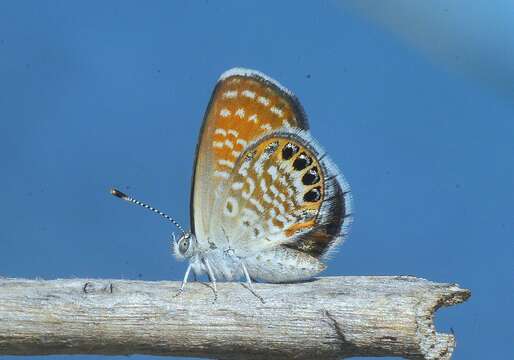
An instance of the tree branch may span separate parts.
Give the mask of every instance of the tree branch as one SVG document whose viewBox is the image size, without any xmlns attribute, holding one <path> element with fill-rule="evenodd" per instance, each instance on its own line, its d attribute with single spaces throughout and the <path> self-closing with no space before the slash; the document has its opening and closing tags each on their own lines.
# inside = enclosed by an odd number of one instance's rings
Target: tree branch
<svg viewBox="0 0 514 360">
<path fill-rule="evenodd" d="M 73 354 L 108 354 L 115 355 L 140 354 L 190 356 L 230 359 L 317 358 L 327 359 L 355 356 L 399 356 L 411 359 L 450 359 L 455 344 L 454 335 L 435 332 L 432 315 L 439 307 L 462 303 L 471 293 L 453 284 L 440 284 L 412 277 L 371 277 L 330 277 L 297 284 L 255 284 L 256 292 L 266 300 L 264 304 L 240 283 L 219 283 L 219 297 L 215 302 L 211 286 L 201 283 L 188 284 L 185 293 L 175 298 L 180 282 L 154 282 L 115 280 L 51 280 L 0 279 L 0 355 Z"/>
</svg>

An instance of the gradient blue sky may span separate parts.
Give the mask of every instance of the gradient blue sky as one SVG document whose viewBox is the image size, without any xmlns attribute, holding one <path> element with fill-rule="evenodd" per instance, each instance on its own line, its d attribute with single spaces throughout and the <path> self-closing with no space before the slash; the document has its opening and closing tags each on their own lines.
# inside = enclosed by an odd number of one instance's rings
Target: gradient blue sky
<svg viewBox="0 0 514 360">
<path fill-rule="evenodd" d="M 165 1 L 137 2 L 1 1 L 0 8 L 0 186 L 2 197 L 0 204 L 0 276 L 36 278 L 117 278 L 150 280 L 181 279 L 186 265 L 175 262 L 168 250 L 171 227 L 152 214 L 133 208 L 109 195 L 108 190 L 114 185 L 165 210 L 187 225 L 189 221 L 189 192 L 195 144 L 205 107 L 217 78 L 227 68 L 242 66 L 257 69 L 279 80 L 298 95 L 310 119 L 312 132 L 343 171 L 353 190 L 356 212 L 350 237 L 330 263 L 325 275 L 413 275 L 441 282 L 456 282 L 474 292 L 467 303 L 437 312 L 437 329 L 456 332 L 458 345 L 453 359 L 514 358 L 514 240 L 514 94 L 505 82 L 480 81 L 488 70 L 511 76 L 487 56 L 478 59 L 467 51 L 449 65 L 445 58 L 428 56 L 422 42 L 435 41 L 457 53 L 459 48 L 444 42 L 444 31 L 435 38 L 404 38 L 367 10 L 345 2 L 265 2 Z M 450 37 L 468 30 L 481 40 L 474 29 L 496 26 L 490 17 L 481 22 L 480 9 L 473 8 L 471 22 L 461 21 L 468 7 L 449 9 L 459 15 L 459 25 L 446 27 Z M 503 54 L 512 55 L 505 41 Z M 502 61 L 513 72 L 512 62 Z M 394 10 L 386 13 L 395 20 Z"/>
</svg>

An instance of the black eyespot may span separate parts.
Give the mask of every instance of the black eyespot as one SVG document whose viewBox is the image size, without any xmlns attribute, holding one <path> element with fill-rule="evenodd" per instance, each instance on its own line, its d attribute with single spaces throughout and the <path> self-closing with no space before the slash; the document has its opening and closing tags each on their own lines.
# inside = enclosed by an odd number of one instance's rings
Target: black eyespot
<svg viewBox="0 0 514 360">
<path fill-rule="evenodd" d="M 306 172 L 302 178 L 302 183 L 305 185 L 313 185 L 317 183 L 320 179 L 317 167 L 313 167 Z"/>
<path fill-rule="evenodd" d="M 257 237 L 260 233 L 259 229 L 255 228 L 252 230 L 254 231 L 254 235 Z"/>
<path fill-rule="evenodd" d="M 304 201 L 309 202 L 316 202 L 320 200 L 321 196 L 321 194 L 320 187 L 316 187 L 306 192 L 303 197 Z"/>
<path fill-rule="evenodd" d="M 304 169 L 312 163 L 312 159 L 309 157 L 303 152 L 294 160 L 293 165 L 294 169 L 299 171 Z"/>
<path fill-rule="evenodd" d="M 282 157 L 284 160 L 288 160 L 292 158 L 292 156 L 298 152 L 299 148 L 299 147 L 291 143 L 289 143 L 285 145 L 282 150 Z"/>
</svg>

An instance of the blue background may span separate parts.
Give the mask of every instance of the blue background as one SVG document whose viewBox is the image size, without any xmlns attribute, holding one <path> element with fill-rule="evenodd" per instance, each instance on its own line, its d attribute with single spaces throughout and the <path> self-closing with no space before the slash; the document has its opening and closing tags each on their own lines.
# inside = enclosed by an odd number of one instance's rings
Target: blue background
<svg viewBox="0 0 514 360">
<path fill-rule="evenodd" d="M 440 282 L 456 282 L 474 292 L 467 303 L 437 312 L 437 330 L 455 330 L 458 343 L 454 359 L 514 358 L 514 263 L 514 100 L 513 39 L 501 6 L 507 3 L 475 1 L 473 8 L 458 0 L 448 5 L 436 0 L 428 10 L 420 2 L 390 1 L 372 6 L 370 1 L 291 2 L 260 2 L 170 1 L 135 2 L 1 1 L 0 6 L 0 219 L 0 276 L 40 278 L 114 278 L 156 280 L 181 280 L 186 264 L 175 262 L 169 252 L 169 235 L 174 229 L 157 217 L 113 198 L 107 191 L 114 185 L 166 211 L 187 226 L 189 219 L 189 193 L 195 144 L 205 107 L 218 76 L 229 67 L 242 66 L 257 69 L 279 80 L 298 95 L 309 115 L 312 132 L 343 171 L 353 190 L 356 214 L 350 237 L 330 263 L 325 275 L 413 275 Z"/>
</svg>

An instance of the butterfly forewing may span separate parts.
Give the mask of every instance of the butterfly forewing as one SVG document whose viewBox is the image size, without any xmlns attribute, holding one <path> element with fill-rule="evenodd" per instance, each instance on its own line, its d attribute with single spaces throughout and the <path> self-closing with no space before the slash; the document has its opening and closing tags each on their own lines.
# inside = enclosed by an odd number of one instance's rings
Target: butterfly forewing
<svg viewBox="0 0 514 360">
<path fill-rule="evenodd" d="M 220 185 L 228 181 L 235 166 L 236 161 L 247 147 L 262 136 L 280 128 L 307 129 L 308 125 L 301 106 L 295 97 L 286 89 L 277 83 L 258 72 L 240 69 L 233 69 L 222 75 L 212 95 L 203 123 L 198 144 L 191 198 L 191 220 L 193 231 L 197 236 L 199 241 L 206 240 L 212 235 L 209 227 L 211 223 L 211 217 L 215 215 L 218 210 L 214 208 L 216 198 L 220 192 Z"/>
</svg>

